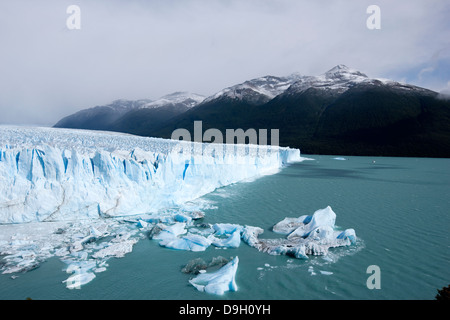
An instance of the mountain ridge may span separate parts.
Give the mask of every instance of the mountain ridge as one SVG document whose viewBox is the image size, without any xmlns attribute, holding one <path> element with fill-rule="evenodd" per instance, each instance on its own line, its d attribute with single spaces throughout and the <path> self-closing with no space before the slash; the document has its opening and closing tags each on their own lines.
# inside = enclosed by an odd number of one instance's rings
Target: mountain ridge
<svg viewBox="0 0 450 320">
<path fill-rule="evenodd" d="M 266 76 L 249 80 L 222 90 L 182 110 L 171 110 L 167 105 L 159 110 L 160 115 L 153 114 L 149 111 L 130 117 L 135 111 L 129 111 L 117 119 L 109 130 L 163 138 L 170 138 L 174 129 L 185 128 L 193 135 L 193 122 L 199 120 L 203 121 L 203 130 L 214 128 L 218 129 L 225 135 L 226 129 L 280 129 L 280 145 L 298 148 L 309 154 L 324 154 L 434 157 L 450 157 L 450 101 L 441 99 L 438 93 L 428 89 L 387 79 L 369 78 L 366 74 L 343 65 L 338 65 L 318 76 L 304 76 L 297 73 L 286 77 Z"/>
</svg>

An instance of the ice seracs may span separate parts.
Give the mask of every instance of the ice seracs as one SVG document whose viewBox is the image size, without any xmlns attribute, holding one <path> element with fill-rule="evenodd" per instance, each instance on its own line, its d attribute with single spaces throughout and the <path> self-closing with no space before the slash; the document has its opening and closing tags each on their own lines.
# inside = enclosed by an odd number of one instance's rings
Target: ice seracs
<svg viewBox="0 0 450 320">
<path fill-rule="evenodd" d="M 224 152 L 210 154 L 206 152 L 206 144 L 132 136 L 125 134 L 49 128 L 28 128 L 0 127 L 0 223 L 19 223 L 35 221 L 66 221 L 83 218 L 92 219 L 149 213 L 179 205 L 202 196 L 220 187 L 272 172 L 291 162 L 301 161 L 299 150 L 279 147 L 238 145 L 230 150 L 222 145 Z"/>
</svg>

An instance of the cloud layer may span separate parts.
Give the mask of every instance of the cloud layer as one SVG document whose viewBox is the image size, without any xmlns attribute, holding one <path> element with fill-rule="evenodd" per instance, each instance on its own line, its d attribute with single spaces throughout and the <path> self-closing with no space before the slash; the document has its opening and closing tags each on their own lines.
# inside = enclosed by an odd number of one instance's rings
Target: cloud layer
<svg viewBox="0 0 450 320">
<path fill-rule="evenodd" d="M 366 10 L 373 1 L 357 0 L 305 1 L 297 0 L 170 0 L 148 1 L 141 0 L 119 1 L 114 0 L 84 1 L 7 1 L 0 2 L 0 89 L 0 123 L 51 125 L 62 117 L 80 109 L 108 103 L 118 98 L 133 99 L 146 98 L 155 99 L 163 95 L 180 90 L 210 95 L 223 88 L 253 78 L 269 74 L 282 76 L 295 72 L 314 75 L 323 73 L 335 65 L 342 64 L 358 69 L 372 77 L 383 77 L 407 81 L 439 91 L 448 85 L 450 71 L 450 26 L 447 20 L 450 15 L 450 6 L 446 0 L 423 1 L 385 0 L 376 3 L 381 9 L 381 30 L 369 30 L 366 26 L 367 15 Z M 81 10 L 81 30 L 69 30 L 66 26 L 67 6 L 77 4 Z"/>
</svg>

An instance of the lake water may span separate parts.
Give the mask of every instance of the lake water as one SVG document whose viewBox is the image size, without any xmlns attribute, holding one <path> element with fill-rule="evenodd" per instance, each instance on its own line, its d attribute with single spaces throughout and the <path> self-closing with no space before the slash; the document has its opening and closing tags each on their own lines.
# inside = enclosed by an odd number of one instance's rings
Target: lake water
<svg viewBox="0 0 450 320">
<path fill-rule="evenodd" d="M 108 270 L 98 274 L 94 280 L 80 289 L 68 290 L 62 282 L 68 275 L 62 271 L 64 264 L 57 258 L 50 258 L 38 268 L 13 279 L 8 275 L 0 275 L 0 299 L 112 299 L 287 299 L 434 299 L 438 289 L 450 284 L 450 159 L 347 157 L 343 160 L 337 160 L 332 156 L 306 156 L 315 159 L 286 167 L 276 175 L 266 176 L 251 182 L 241 183 L 222 188 L 202 198 L 211 207 L 205 210 L 204 223 L 232 223 L 262 227 L 265 231 L 262 237 L 281 237 L 270 230 L 273 225 L 286 217 L 299 217 L 330 205 L 337 216 L 336 225 L 343 229 L 354 228 L 358 239 L 356 246 L 331 249 L 328 257 L 312 257 L 306 261 L 283 256 L 273 256 L 260 252 L 244 243 L 237 249 L 217 249 L 210 247 L 204 252 L 177 251 L 161 247 L 153 240 L 143 239 L 135 245 L 133 252 L 120 259 L 110 259 Z M 192 276 L 181 272 L 181 268 L 192 259 L 200 257 L 207 260 L 220 255 L 227 258 L 239 256 L 239 265 L 236 277 L 238 292 L 228 292 L 219 297 L 200 292 L 188 283 Z M 368 277 L 367 268 L 373 264 L 380 268 L 380 289 L 369 289 L 366 284 Z"/>
</svg>

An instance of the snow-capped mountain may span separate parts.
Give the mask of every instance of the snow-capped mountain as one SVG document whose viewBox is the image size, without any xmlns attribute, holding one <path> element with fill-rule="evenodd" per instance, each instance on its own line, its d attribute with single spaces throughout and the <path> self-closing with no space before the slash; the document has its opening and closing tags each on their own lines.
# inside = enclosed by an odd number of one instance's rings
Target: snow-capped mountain
<svg viewBox="0 0 450 320">
<path fill-rule="evenodd" d="M 186 92 L 177 92 L 164 96 L 154 101 L 149 99 L 131 100 L 120 99 L 114 101 L 108 105 L 85 109 L 64 118 L 57 123 L 54 127 L 63 128 L 71 128 L 129 132 L 136 127 L 135 121 L 143 121 L 148 125 L 153 126 L 183 112 L 197 105 L 203 101 L 206 97 L 199 95 Z M 151 124 L 144 120 L 148 117 L 154 120 Z"/>
<path fill-rule="evenodd" d="M 438 93 L 427 89 L 386 79 L 371 78 L 362 72 L 343 65 L 338 65 L 322 74 L 315 76 L 303 76 L 296 74 L 290 77 L 266 77 L 254 79 L 232 87 L 227 88 L 208 98 L 195 108 L 172 119 L 156 130 L 148 130 L 145 135 L 169 138 L 174 129 L 185 128 L 193 134 L 193 120 L 203 120 L 203 131 L 212 128 L 220 129 L 225 136 L 226 129 L 249 128 L 279 129 L 279 141 L 281 145 L 299 148 L 310 154 L 336 154 L 446 157 L 450 155 L 450 102 L 438 98 Z"/>
<path fill-rule="evenodd" d="M 299 94 L 311 88 L 326 90 L 335 94 L 340 94 L 357 85 L 382 85 L 394 87 L 398 89 L 422 91 L 431 91 L 419 87 L 382 78 L 370 78 L 365 74 L 355 69 L 353 69 L 341 64 L 334 67 L 321 75 L 315 76 L 307 76 L 301 77 L 288 88 L 284 93 L 285 95 L 295 94 Z"/>
<path fill-rule="evenodd" d="M 256 105 L 266 103 L 289 88 L 292 84 L 302 78 L 301 74 L 295 73 L 285 77 L 266 76 L 246 81 L 243 83 L 226 88 L 205 99 L 205 103 L 213 101 L 217 99 L 226 98 L 244 101 Z"/>
<path fill-rule="evenodd" d="M 224 89 L 206 98 L 196 95 L 180 92 L 165 96 L 155 101 L 142 100 L 133 102 L 119 100 L 113 103 L 118 108 L 131 105 L 131 109 L 117 117 L 110 117 L 112 106 L 104 107 L 93 116 L 80 118 L 75 115 L 68 117 L 71 121 L 62 125 L 58 123 L 58 127 L 112 130 L 146 136 L 169 138 L 174 130 L 184 128 L 193 133 L 193 123 L 197 120 L 203 120 L 203 131 L 213 127 L 225 133 L 226 129 L 251 128 L 280 129 L 280 145 L 301 148 L 307 153 L 411 156 L 450 156 L 450 102 L 439 98 L 436 92 L 416 86 L 387 79 L 371 78 L 362 72 L 343 65 L 337 65 L 324 73 L 314 76 L 306 76 L 296 73 L 284 77 L 268 76 L 253 79 Z"/>
<path fill-rule="evenodd" d="M 369 80 L 369 78 L 364 74 L 356 70 L 351 69 L 344 65 L 339 65 L 318 76 L 306 76 L 299 79 L 286 91 L 287 94 L 300 93 L 312 87 L 333 90 L 337 93 L 342 93 L 352 86 Z"/>
<path fill-rule="evenodd" d="M 114 101 L 110 104 L 104 106 L 115 110 L 129 110 L 142 107 L 143 106 L 152 102 L 153 101 L 149 99 L 129 100 L 123 99 L 119 99 Z"/>
<path fill-rule="evenodd" d="M 192 93 L 186 92 L 174 92 L 176 93 L 169 94 L 162 97 L 155 101 L 153 101 L 140 105 L 139 108 L 157 108 L 169 106 L 173 106 L 177 105 L 186 107 L 191 108 L 197 105 L 205 100 L 204 96 Z"/>
</svg>

